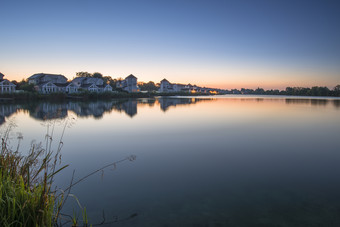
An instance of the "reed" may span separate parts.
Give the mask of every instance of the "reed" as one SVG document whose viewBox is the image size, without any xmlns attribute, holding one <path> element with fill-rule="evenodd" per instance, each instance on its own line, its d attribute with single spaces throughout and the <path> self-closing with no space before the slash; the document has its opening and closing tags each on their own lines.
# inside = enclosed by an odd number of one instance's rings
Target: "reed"
<svg viewBox="0 0 340 227">
<path fill-rule="evenodd" d="M 67 167 L 67 165 L 57 169 L 57 160 L 60 150 L 53 152 L 50 145 L 52 138 L 49 139 L 47 149 L 43 149 L 40 144 L 32 144 L 27 155 L 23 156 L 18 152 L 19 146 L 14 151 L 9 148 L 8 142 L 10 126 L 1 138 L 0 165 L 0 179 L 1 183 L 0 188 L 0 226 L 52 226 L 58 220 L 58 210 L 60 206 L 60 198 L 57 198 L 56 193 L 51 190 L 54 175 L 58 173 L 63 169 Z"/>
<path fill-rule="evenodd" d="M 52 190 L 53 177 L 69 165 L 60 166 L 61 158 L 61 151 L 63 144 L 62 140 L 67 124 L 66 120 L 56 151 L 52 151 L 52 146 L 54 130 L 54 124 L 51 125 L 51 131 L 49 132 L 50 126 L 47 126 L 46 143 L 43 148 L 41 144 L 32 143 L 27 155 L 22 155 L 18 152 L 21 136 L 18 137 L 19 141 L 16 150 L 11 150 L 8 141 L 9 136 L 12 126 L 10 125 L 6 131 L 1 135 L 0 168 L 0 227 L 17 227 L 30 226 L 34 227 L 45 226 L 65 226 L 69 224 L 73 226 L 81 226 L 85 227 L 89 226 L 88 217 L 86 207 L 81 206 L 79 201 L 74 195 L 70 193 L 72 187 L 78 184 L 87 178 L 105 169 L 113 166 L 115 169 L 117 164 L 126 161 L 133 161 L 137 158 L 132 155 L 121 160 L 111 163 L 100 168 L 73 182 L 74 172 L 69 187 L 64 190 Z M 77 202 L 81 211 L 81 218 L 74 212 L 73 216 L 60 213 L 68 197 L 73 197 Z M 95 226 L 127 220 L 135 217 L 136 215 L 120 220 L 117 219 L 107 222 L 103 214 L 103 221 Z"/>
</svg>

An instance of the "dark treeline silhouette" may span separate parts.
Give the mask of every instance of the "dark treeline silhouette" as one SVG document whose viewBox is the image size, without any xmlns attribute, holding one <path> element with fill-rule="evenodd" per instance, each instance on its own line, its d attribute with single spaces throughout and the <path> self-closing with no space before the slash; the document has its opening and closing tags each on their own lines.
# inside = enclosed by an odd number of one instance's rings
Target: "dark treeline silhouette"
<svg viewBox="0 0 340 227">
<path fill-rule="evenodd" d="M 265 95 L 278 95 L 299 96 L 331 96 L 340 97 L 340 85 L 336 85 L 331 91 L 328 87 L 323 87 L 315 86 L 311 88 L 297 87 L 288 87 L 284 90 L 265 90 L 262 88 L 258 88 L 254 90 L 252 89 L 248 89 L 242 88 L 241 90 L 233 89 L 229 92 L 227 93 L 234 94 L 244 94 Z"/>
<path fill-rule="evenodd" d="M 141 91 L 155 92 L 158 91 L 158 90 L 160 86 L 159 84 L 155 84 L 153 81 L 149 81 L 148 83 L 143 82 L 139 82 L 138 85 Z"/>
</svg>

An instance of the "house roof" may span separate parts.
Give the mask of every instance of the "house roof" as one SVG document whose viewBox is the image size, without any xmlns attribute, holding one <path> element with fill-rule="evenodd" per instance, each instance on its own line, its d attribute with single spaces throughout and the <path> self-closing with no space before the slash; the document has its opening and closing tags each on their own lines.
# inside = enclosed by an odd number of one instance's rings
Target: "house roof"
<svg viewBox="0 0 340 227">
<path fill-rule="evenodd" d="M 166 82 L 170 83 L 167 79 L 163 78 L 165 79 L 161 80 L 161 82 Z"/>
<path fill-rule="evenodd" d="M 4 79 L 0 79 L 0 83 L 3 84 L 4 82 L 8 82 L 9 86 L 17 86 L 9 81 L 10 80 Z"/>
<path fill-rule="evenodd" d="M 72 82 L 79 82 L 77 81 L 81 82 L 87 78 L 85 77 L 77 77 L 73 79 Z"/>
<path fill-rule="evenodd" d="M 97 87 L 102 88 L 108 87 L 108 86 L 112 88 L 112 86 L 108 84 L 104 84 L 102 85 L 96 85 Z"/>
<path fill-rule="evenodd" d="M 98 86 L 93 83 L 91 84 L 85 84 L 81 85 L 81 88 L 88 88 L 92 86 L 93 85 L 94 86 Z"/>
<path fill-rule="evenodd" d="M 2 79 L 5 75 L 0 72 L 0 78 Z"/>
<path fill-rule="evenodd" d="M 99 78 L 87 77 L 78 77 L 72 80 L 74 81 L 71 82 L 79 82 L 83 84 L 89 84 L 98 83 L 98 81 L 102 82 L 103 84 L 103 79 Z"/>
<path fill-rule="evenodd" d="M 44 77 L 44 76 L 55 77 L 62 77 L 67 80 L 67 79 L 64 75 L 58 74 L 52 74 L 42 73 L 39 73 L 35 74 L 29 77 L 28 80 L 34 79 L 38 79 Z"/>
<path fill-rule="evenodd" d="M 43 86 L 51 82 L 48 82 L 50 81 L 46 82 L 42 82 L 37 84 L 36 85 L 40 87 L 41 86 Z M 53 84 L 53 83 L 52 82 L 52 84 Z"/>
<path fill-rule="evenodd" d="M 133 75 L 131 73 L 130 75 L 126 77 L 126 79 L 129 78 L 136 78 L 136 79 L 138 78 Z"/>
<path fill-rule="evenodd" d="M 69 85 L 71 83 L 68 82 L 66 83 L 52 83 L 55 85 L 59 87 L 65 87 Z"/>
</svg>

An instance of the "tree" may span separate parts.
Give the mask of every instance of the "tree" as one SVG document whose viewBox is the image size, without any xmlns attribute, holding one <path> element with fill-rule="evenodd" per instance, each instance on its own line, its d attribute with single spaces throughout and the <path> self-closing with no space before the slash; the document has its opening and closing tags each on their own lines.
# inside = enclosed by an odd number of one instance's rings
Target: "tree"
<svg viewBox="0 0 340 227">
<path fill-rule="evenodd" d="M 93 75 L 91 73 L 85 72 L 81 71 L 83 72 L 78 72 L 76 73 L 76 77 L 90 77 Z"/>
<path fill-rule="evenodd" d="M 92 75 L 93 78 L 103 78 L 103 75 L 102 74 L 98 72 L 94 72 Z"/>
<path fill-rule="evenodd" d="M 35 91 L 34 86 L 34 84 L 29 84 L 28 81 L 23 79 L 23 80 L 17 83 L 17 85 L 16 89 L 19 90 L 28 91 L 32 92 Z"/>
<path fill-rule="evenodd" d="M 153 81 L 150 81 L 147 83 L 142 82 L 138 83 L 138 85 L 140 88 L 140 90 L 145 91 L 150 91 L 148 92 L 156 91 L 160 88 L 158 87 L 157 87 Z"/>
<path fill-rule="evenodd" d="M 286 87 L 286 91 L 285 89 L 286 93 L 286 95 L 293 95 L 293 91 L 294 91 L 292 87 Z"/>
<path fill-rule="evenodd" d="M 340 85 L 336 85 L 338 86 L 335 86 L 332 93 L 333 93 L 333 96 L 340 96 Z"/>
<path fill-rule="evenodd" d="M 259 88 L 259 87 L 255 90 L 255 94 L 264 94 L 265 92 L 263 88 Z"/>
<path fill-rule="evenodd" d="M 105 84 L 109 84 L 112 88 L 115 88 L 116 86 L 117 81 L 116 79 L 112 79 L 112 77 L 110 76 L 105 76 L 101 79 L 103 79 Z"/>
</svg>

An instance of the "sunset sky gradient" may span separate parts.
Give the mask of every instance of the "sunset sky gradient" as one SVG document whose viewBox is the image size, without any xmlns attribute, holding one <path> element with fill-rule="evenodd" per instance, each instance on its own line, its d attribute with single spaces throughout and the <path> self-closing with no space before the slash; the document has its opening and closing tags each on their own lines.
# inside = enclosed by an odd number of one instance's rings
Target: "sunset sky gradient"
<svg viewBox="0 0 340 227">
<path fill-rule="evenodd" d="M 252 88 L 262 87 L 266 89 L 275 88 L 282 89 L 288 86 L 327 86 L 331 88 L 340 83 L 340 1 L 321 1 L 308 0 L 290 1 L 286 0 L 212 1 L 162 1 L 111 1 L 107 0 L 89 1 L 64 0 L 52 1 L 13 1 L 0 1 L 1 18 L 0 23 L 0 70 L 9 80 L 20 80 L 38 72 L 62 74 L 71 79 L 80 71 L 97 72 L 117 78 L 133 74 L 141 81 L 151 81 L 158 82 L 166 77 L 170 82 L 198 84 L 196 85 L 230 89 L 243 87 Z"/>
</svg>

